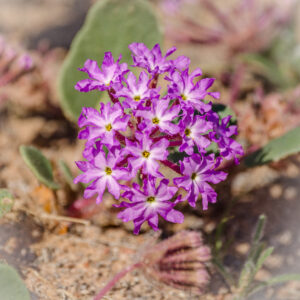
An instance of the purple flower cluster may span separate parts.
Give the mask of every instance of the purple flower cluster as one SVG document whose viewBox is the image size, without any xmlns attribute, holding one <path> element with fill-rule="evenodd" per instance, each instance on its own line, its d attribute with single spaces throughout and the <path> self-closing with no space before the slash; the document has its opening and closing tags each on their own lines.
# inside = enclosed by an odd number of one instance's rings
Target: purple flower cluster
<svg viewBox="0 0 300 300">
<path fill-rule="evenodd" d="M 124 208 L 117 216 L 125 222 L 133 221 L 135 228 L 133 233 L 138 234 L 141 226 L 146 221 L 154 230 L 158 230 L 158 215 L 173 223 L 183 223 L 183 214 L 174 208 L 178 202 L 187 200 L 190 205 L 195 207 L 197 199 L 201 196 L 203 209 L 208 209 L 208 203 L 216 202 L 217 194 L 209 183 L 216 184 L 225 179 L 227 174 L 217 169 L 224 159 L 238 161 L 238 156 L 243 154 L 243 148 L 231 137 L 237 133 L 237 127 L 229 124 L 230 116 L 220 120 L 218 114 L 212 111 L 212 103 L 204 100 L 207 95 L 219 99 L 219 93 L 208 91 L 214 82 L 213 78 L 198 79 L 202 74 L 200 69 L 189 72 L 190 59 L 182 55 L 173 60 L 168 58 L 176 49 L 171 47 L 163 57 L 158 43 L 151 50 L 141 43 L 133 43 L 129 47 L 132 53 L 133 67 L 142 69 L 137 79 L 125 63 L 120 63 L 121 55 L 116 62 L 110 52 L 106 52 L 100 69 L 96 61 L 88 60 L 80 70 L 88 74 L 89 78 L 78 82 L 74 88 L 82 92 L 88 92 L 93 90 L 106 91 L 111 102 L 100 104 L 100 110 L 84 107 L 78 121 L 80 129 L 79 139 L 87 140 L 83 155 L 86 160 L 77 162 L 77 166 L 82 172 L 74 182 L 90 183 L 83 194 L 87 198 L 97 195 L 97 203 L 101 203 L 105 189 L 117 199 L 124 199 L 115 207 Z M 169 167 L 179 175 L 171 181 L 162 174 L 161 165 Z M 185 158 L 177 164 L 168 160 L 170 153 L 175 151 L 184 153 Z M 160 79 L 165 79 L 167 83 L 167 91 L 163 93 L 158 85 Z M 218 146 L 219 151 L 217 155 L 210 153 L 208 148 L 213 142 Z"/>
</svg>

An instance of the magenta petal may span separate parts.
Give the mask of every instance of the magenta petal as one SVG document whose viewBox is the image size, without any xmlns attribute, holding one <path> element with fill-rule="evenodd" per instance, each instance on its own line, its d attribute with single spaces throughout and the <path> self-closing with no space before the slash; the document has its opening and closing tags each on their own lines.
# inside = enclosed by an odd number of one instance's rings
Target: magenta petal
<svg viewBox="0 0 300 300">
<path fill-rule="evenodd" d="M 164 217 L 167 221 L 175 223 L 183 223 L 184 219 L 184 215 L 180 212 L 174 209 L 173 209 L 169 211 Z"/>
</svg>

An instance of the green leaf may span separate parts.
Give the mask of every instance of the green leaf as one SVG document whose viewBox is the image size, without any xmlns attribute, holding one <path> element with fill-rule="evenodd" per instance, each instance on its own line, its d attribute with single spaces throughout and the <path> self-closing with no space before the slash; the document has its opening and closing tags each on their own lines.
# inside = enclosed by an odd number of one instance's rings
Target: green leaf
<svg viewBox="0 0 300 300">
<path fill-rule="evenodd" d="M 234 279 L 229 272 L 228 273 L 221 261 L 217 258 L 214 258 L 213 257 L 212 262 L 218 270 L 222 276 L 229 286 L 233 286 L 234 284 Z"/>
<path fill-rule="evenodd" d="M 220 151 L 217 143 L 213 142 L 211 142 L 211 144 L 206 148 L 206 152 L 209 153 L 219 154 Z"/>
<path fill-rule="evenodd" d="M 76 186 L 73 182 L 73 177 L 71 171 L 69 167 L 64 160 L 60 160 L 58 164 L 62 174 L 64 177 L 67 183 L 74 192 L 76 190 Z"/>
<path fill-rule="evenodd" d="M 283 283 L 290 281 L 300 281 L 300 274 L 282 274 L 284 275 L 279 275 L 272 278 L 268 280 L 258 284 L 252 288 L 250 293 L 248 295 L 250 296 L 267 287 L 273 286 L 278 284 Z"/>
<path fill-rule="evenodd" d="M 290 131 L 284 135 L 271 141 L 265 146 L 250 155 L 245 159 L 245 163 L 248 167 L 252 167 L 265 164 L 279 160 L 285 158 L 290 155 L 300 152 L 300 126 Z"/>
<path fill-rule="evenodd" d="M 255 258 L 258 258 L 262 249 L 261 244 L 260 242 L 263 236 L 264 232 L 265 225 L 266 221 L 266 216 L 264 215 L 260 215 L 256 227 L 252 242 L 251 247 L 249 254 L 249 258 L 247 259 L 252 259 L 250 260 L 255 261 Z"/>
<path fill-rule="evenodd" d="M 41 151 L 36 148 L 32 146 L 21 146 L 20 148 L 20 152 L 23 159 L 29 168 L 33 173 L 39 181 L 48 187 L 54 190 L 58 189 L 61 187 L 54 181 L 53 177 L 53 174 L 51 164 L 49 160 L 43 155 Z"/>
<path fill-rule="evenodd" d="M 25 285 L 19 275 L 14 268 L 4 264 L 0 264 L 0 298 L 4 300 L 30 300 L 30 296 L 28 291 Z"/>
<path fill-rule="evenodd" d="M 259 72 L 266 76 L 270 81 L 272 83 L 276 86 L 282 87 L 284 88 L 288 86 L 289 84 L 288 80 L 287 80 L 279 67 L 278 63 L 272 59 L 259 54 L 248 54 L 243 56 L 243 60 Z"/>
<path fill-rule="evenodd" d="M 242 293 L 247 290 L 247 289 L 251 283 L 252 282 L 255 268 L 255 266 L 252 261 L 248 260 L 245 264 L 241 272 L 238 284 L 238 288 L 242 291 Z"/>
<path fill-rule="evenodd" d="M 274 249 L 273 247 L 268 247 L 270 248 L 265 249 L 260 255 L 258 258 L 257 262 L 256 263 L 256 273 L 260 270 L 264 263 L 267 258 L 273 253 Z"/>
<path fill-rule="evenodd" d="M 178 150 L 174 150 L 174 152 L 170 153 L 168 156 L 168 160 L 173 161 L 171 162 L 178 163 L 180 161 L 182 161 L 185 157 L 189 157 L 188 156 L 185 152 L 179 152 Z"/>
<path fill-rule="evenodd" d="M 213 103 L 212 106 L 212 110 L 218 114 L 220 118 L 220 120 L 230 115 L 232 116 L 231 120 L 229 121 L 232 123 L 236 123 L 237 119 L 236 120 L 236 115 L 232 109 L 228 106 L 218 103 Z"/>
<path fill-rule="evenodd" d="M 258 261 L 264 251 L 263 252 L 264 245 L 260 242 L 263 236 L 266 219 L 265 215 L 260 215 L 259 219 L 257 223 L 252 242 L 251 248 L 247 259 L 241 272 L 239 280 L 238 287 L 241 292 L 241 296 L 246 296 L 252 283 L 255 275 L 257 271 L 257 265 L 256 261 Z"/>
<path fill-rule="evenodd" d="M 14 201 L 13 200 L 13 195 L 6 189 L 0 189 L 0 218 L 2 217 L 12 209 Z"/>
<path fill-rule="evenodd" d="M 100 66 L 105 52 L 110 50 L 116 59 L 121 53 L 124 61 L 132 65 L 131 55 L 127 45 L 133 42 L 143 42 L 149 47 L 153 47 L 155 43 L 162 43 L 162 36 L 155 16 L 150 4 L 145 0 L 102 0 L 96 2 L 90 10 L 83 26 L 76 36 L 72 43 L 70 51 L 63 65 L 59 78 L 59 90 L 62 108 L 67 116 L 73 120 L 77 120 L 83 106 L 96 107 L 99 101 L 108 101 L 108 96 L 98 91 L 86 93 L 81 93 L 74 89 L 74 85 L 81 79 L 87 78 L 87 74 L 78 71 L 77 69 L 82 66 L 87 59 L 97 60 Z"/>
<path fill-rule="evenodd" d="M 272 278 L 266 281 L 266 283 L 268 286 L 277 284 L 282 283 L 289 281 L 300 281 L 300 274 L 282 274 L 284 275 L 279 275 Z"/>
<path fill-rule="evenodd" d="M 223 246 L 222 235 L 224 231 L 225 224 L 234 217 L 230 216 L 227 216 L 229 217 L 223 217 L 219 223 L 216 229 L 215 240 L 215 245 L 214 249 L 215 255 L 218 255 Z"/>
</svg>

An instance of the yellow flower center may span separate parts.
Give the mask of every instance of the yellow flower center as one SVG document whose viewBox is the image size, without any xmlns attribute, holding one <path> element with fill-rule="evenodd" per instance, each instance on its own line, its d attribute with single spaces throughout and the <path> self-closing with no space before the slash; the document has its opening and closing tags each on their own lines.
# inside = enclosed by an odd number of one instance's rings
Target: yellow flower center
<svg viewBox="0 0 300 300">
<path fill-rule="evenodd" d="M 137 102 L 141 100 L 141 98 L 138 94 L 138 96 L 134 96 L 134 98 L 133 99 Z"/>
<path fill-rule="evenodd" d="M 159 124 L 160 120 L 156 117 L 155 117 L 152 119 L 152 123 L 155 124 Z"/>
<path fill-rule="evenodd" d="M 155 197 L 151 196 L 149 197 L 148 197 L 146 201 L 149 203 L 151 203 L 155 202 Z"/>
<path fill-rule="evenodd" d="M 192 173 L 191 178 L 193 180 L 195 180 L 197 176 L 197 174 L 196 173 Z"/>
<path fill-rule="evenodd" d="M 187 100 L 187 96 L 183 94 L 181 94 L 181 96 L 182 100 L 186 101 Z"/>
<path fill-rule="evenodd" d="M 145 150 L 145 151 L 142 152 L 143 157 L 148 158 L 150 156 L 150 152 L 149 152 Z"/>
<path fill-rule="evenodd" d="M 109 124 L 105 126 L 105 127 L 107 131 L 111 131 L 112 130 L 112 126 L 109 122 Z"/>
<path fill-rule="evenodd" d="M 108 167 L 107 168 L 106 166 L 105 171 L 107 175 L 111 175 L 112 173 L 112 169 Z"/>
<path fill-rule="evenodd" d="M 186 128 L 184 132 L 186 136 L 189 136 L 191 134 L 191 130 L 188 128 Z"/>
</svg>

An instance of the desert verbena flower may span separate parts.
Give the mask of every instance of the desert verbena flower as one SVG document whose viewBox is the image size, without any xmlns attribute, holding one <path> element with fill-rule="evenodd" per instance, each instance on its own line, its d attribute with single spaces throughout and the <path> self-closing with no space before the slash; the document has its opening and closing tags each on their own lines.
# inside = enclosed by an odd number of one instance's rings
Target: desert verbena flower
<svg viewBox="0 0 300 300">
<path fill-rule="evenodd" d="M 100 150 L 97 154 L 97 151 L 92 158 L 91 156 L 89 161 L 80 161 L 76 162 L 78 167 L 83 173 L 77 176 L 74 180 L 75 183 L 81 182 L 86 183 L 90 183 L 88 187 L 85 189 L 84 196 L 86 198 L 90 198 L 96 194 L 97 194 L 97 203 L 100 203 L 102 201 L 102 197 L 106 187 L 110 193 L 117 199 L 120 197 L 120 191 L 126 187 L 121 185 L 118 181 L 121 180 L 126 180 L 130 177 L 130 173 L 124 168 L 118 167 L 118 163 L 121 158 L 119 155 L 119 149 L 114 149 L 110 152 L 106 156 L 104 152 Z"/>
<path fill-rule="evenodd" d="M 123 75 L 124 73 L 128 72 L 127 63 L 119 63 L 122 57 L 121 54 L 116 63 L 111 53 L 112 52 L 106 52 L 102 64 L 102 72 L 98 66 L 97 61 L 89 59 L 86 61 L 83 68 L 79 69 L 81 71 L 87 73 L 90 78 L 88 79 L 84 79 L 80 81 L 76 84 L 75 88 L 81 92 L 88 92 L 96 89 L 100 91 L 108 90 L 114 88 L 115 84 L 119 83 L 119 77 Z"/>
<path fill-rule="evenodd" d="M 216 113 L 210 113 L 208 116 L 208 120 L 212 121 L 213 127 L 213 131 L 210 132 L 209 135 L 212 141 L 218 144 L 220 151 L 220 155 L 224 157 L 225 159 L 229 160 L 233 158 L 236 164 L 238 163 L 238 156 L 245 155 L 242 146 L 230 137 L 237 134 L 237 125 L 229 125 L 232 116 L 226 116 L 221 121 Z"/>
<path fill-rule="evenodd" d="M 138 83 L 135 76 L 132 72 L 129 72 L 127 78 L 123 78 L 127 86 L 122 87 L 116 94 L 117 97 L 126 97 L 122 105 L 127 105 L 128 108 L 135 109 L 139 106 L 145 102 L 145 100 L 154 99 L 159 97 L 159 93 L 157 89 L 149 89 L 150 80 L 146 72 L 140 72 Z"/>
<path fill-rule="evenodd" d="M 159 127 L 160 131 L 169 134 L 175 134 L 180 131 L 180 127 L 176 124 L 172 123 L 173 120 L 178 117 L 180 110 L 180 106 L 176 105 L 169 108 L 169 101 L 163 100 L 158 100 L 154 99 L 152 102 L 152 106 L 143 110 L 139 110 L 134 114 L 138 117 L 143 117 L 144 121 L 141 128 L 147 130 L 151 132 L 154 128 Z"/>
<path fill-rule="evenodd" d="M 194 152 L 194 146 L 196 146 L 199 152 L 203 152 L 212 142 L 206 137 L 203 135 L 212 129 L 212 123 L 205 121 L 205 116 L 193 115 L 193 111 L 189 111 L 191 112 L 188 114 L 180 121 L 179 126 L 181 130 L 183 138 L 183 144 L 179 147 L 179 151 L 184 151 L 191 156 Z"/>
<path fill-rule="evenodd" d="M 166 179 L 161 180 L 158 187 L 156 187 L 156 180 L 152 178 L 148 180 L 144 180 L 143 185 L 143 189 L 142 191 L 139 185 L 134 183 L 131 191 L 126 191 L 122 196 L 129 199 L 131 202 L 123 202 L 119 205 L 116 205 L 116 207 L 126 208 L 118 214 L 118 218 L 122 219 L 124 222 L 133 221 L 134 223 L 134 234 L 138 234 L 143 223 L 147 221 L 150 226 L 155 230 L 158 230 L 158 215 L 162 216 L 166 221 L 177 223 L 182 223 L 184 219 L 183 214 L 173 208 L 177 203 L 170 201 L 174 196 L 178 189 L 179 188 L 168 186 L 169 181 Z"/>
<path fill-rule="evenodd" d="M 118 103 L 111 105 L 110 102 L 106 104 L 100 103 L 100 112 L 93 108 L 83 108 L 82 112 L 78 120 L 79 127 L 86 127 L 79 134 L 79 139 L 85 139 L 88 141 L 94 141 L 100 138 L 103 144 L 113 146 L 117 144 L 117 140 L 114 138 L 117 131 L 122 131 L 126 130 L 128 121 L 129 121 L 130 117 L 129 115 L 124 115 L 121 105 Z"/>
<path fill-rule="evenodd" d="M 16 82 L 19 79 L 33 70 L 35 64 L 31 56 L 27 53 L 23 51 L 16 46 L 11 45 L 4 37 L 0 35 L 0 87 Z"/>
<path fill-rule="evenodd" d="M 163 57 L 161 51 L 159 44 L 157 44 L 150 50 L 142 43 L 133 43 L 128 46 L 132 53 L 132 57 L 134 62 L 134 66 L 143 68 L 147 70 L 151 75 L 162 74 L 169 71 L 172 67 L 172 62 L 168 61 L 167 57 L 177 50 L 175 47 L 170 48 Z"/>
<path fill-rule="evenodd" d="M 216 184 L 226 179 L 227 174 L 221 171 L 214 170 L 218 164 L 215 161 L 214 153 L 206 156 L 197 154 L 194 154 L 189 157 L 184 158 L 183 162 L 181 164 L 181 171 L 184 175 L 183 177 L 175 178 L 174 181 L 175 185 L 184 189 L 188 192 L 186 198 L 191 206 L 195 207 L 199 194 L 201 194 L 202 198 L 202 203 L 203 209 L 208 209 L 208 203 L 216 203 L 217 193 L 213 189 L 208 183 L 208 182 Z"/>
<path fill-rule="evenodd" d="M 198 294 L 203 294 L 210 280 L 210 276 L 207 269 L 207 263 L 209 263 L 211 258 L 211 251 L 209 247 L 204 245 L 202 236 L 200 233 L 192 231 L 181 231 L 171 237 L 160 242 L 155 245 L 148 246 L 141 255 L 142 269 L 147 277 L 160 284 L 162 283 L 175 288 Z"/>
<path fill-rule="evenodd" d="M 159 161 L 167 159 L 168 153 L 167 149 L 169 144 L 169 141 L 165 139 L 162 139 L 154 144 L 152 140 L 147 134 L 136 134 L 137 142 L 132 142 L 129 140 L 126 141 L 126 146 L 124 151 L 132 156 L 132 157 L 127 160 L 132 169 L 136 173 L 140 169 L 144 174 L 148 174 L 154 177 L 164 177 L 159 171 Z"/>
<path fill-rule="evenodd" d="M 219 115 L 213 112 L 213 104 L 205 97 L 219 98 L 219 93 L 210 91 L 214 78 L 198 78 L 203 75 L 199 68 L 189 73 L 190 59 L 184 56 L 169 59 L 176 49 L 171 47 L 164 56 L 158 44 L 151 49 L 139 42 L 129 45 L 134 62 L 133 67 L 143 69 L 136 78 L 135 72 L 129 71 L 126 64 L 114 60 L 111 53 L 106 52 L 100 71 L 96 61 L 87 60 L 83 69 L 90 77 L 79 82 L 75 88 L 85 92 L 95 89 L 106 92 L 113 103 L 101 104 L 100 110 L 84 107 L 78 121 L 81 130 L 78 137 L 87 141 L 82 154 L 87 161 L 77 162 L 79 169 L 83 172 L 74 181 L 89 183 L 84 194 L 85 198 L 98 195 L 97 202 L 101 202 L 105 189 L 118 200 L 123 189 L 122 197 L 128 199 L 115 206 L 125 209 L 118 215 L 124 222 L 133 221 L 135 228 L 134 233 L 138 233 L 143 222 L 147 222 L 154 230 L 158 230 L 158 215 L 171 222 L 182 223 L 183 215 L 174 208 L 178 202 L 187 200 L 194 208 L 198 198 L 202 197 L 202 208 L 207 209 L 209 203 L 217 202 L 217 194 L 209 183 L 215 184 L 225 179 L 227 174 L 217 169 L 225 158 L 238 162 L 239 156 L 243 155 L 242 146 L 231 137 L 237 134 L 237 127 L 230 124 L 230 116 L 220 120 Z M 179 174 L 171 183 L 163 171 L 162 165 Z M 182 152 L 184 158 L 174 163 L 169 156 L 173 152 Z M 208 147 L 213 141 L 218 148 L 215 154 L 210 154 Z M 159 79 L 166 80 L 167 91 L 163 91 L 158 85 Z M 187 190 L 187 194 L 183 199 L 180 188 Z"/>
<path fill-rule="evenodd" d="M 217 92 L 209 92 L 207 91 L 212 85 L 215 79 L 213 78 L 205 78 L 198 81 L 194 84 L 194 79 L 202 75 L 202 71 L 198 68 L 189 75 L 189 69 L 186 69 L 180 73 L 181 72 L 177 71 L 171 72 L 170 76 L 166 77 L 171 83 L 169 86 L 168 94 L 169 93 L 173 99 L 178 99 L 182 108 L 184 109 L 192 107 L 193 109 L 197 110 L 202 113 L 207 112 L 211 110 L 211 105 L 203 102 L 204 98 L 208 95 L 212 96 L 214 98 L 218 99 L 221 95 Z"/>
</svg>

